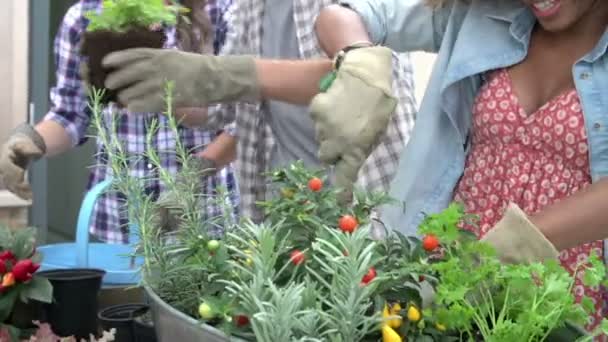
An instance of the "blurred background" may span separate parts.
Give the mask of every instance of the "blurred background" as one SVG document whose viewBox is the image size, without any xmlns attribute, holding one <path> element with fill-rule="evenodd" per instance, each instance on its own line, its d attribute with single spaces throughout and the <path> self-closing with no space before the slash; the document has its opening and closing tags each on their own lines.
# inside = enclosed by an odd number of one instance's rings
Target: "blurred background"
<svg viewBox="0 0 608 342">
<path fill-rule="evenodd" d="M 37 122 L 46 114 L 49 104 L 49 89 L 55 83 L 53 52 L 53 41 L 58 27 L 67 9 L 78 0 L 2 0 L 5 9 L 0 12 L 0 44 L 5 52 L 0 54 L 0 98 L 0 141 L 5 141 L 12 128 L 25 121 Z M 32 203 L 22 201 L 10 193 L 0 183 L 0 221 L 14 227 L 29 225 L 39 227 L 42 241 L 53 242 L 73 240 L 78 211 L 84 192 L 93 150 L 92 142 L 87 144 L 60 157 L 35 162 L 30 171 L 30 178 L 34 194 Z M 413 57 L 417 98 L 420 102 L 434 59 L 434 55 L 423 53 L 415 53 Z"/>
</svg>

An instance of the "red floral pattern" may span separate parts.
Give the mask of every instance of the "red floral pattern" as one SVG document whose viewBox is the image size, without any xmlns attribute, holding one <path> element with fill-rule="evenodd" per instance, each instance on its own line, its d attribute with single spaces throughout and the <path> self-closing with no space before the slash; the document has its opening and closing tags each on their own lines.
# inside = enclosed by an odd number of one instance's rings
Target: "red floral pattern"
<svg viewBox="0 0 608 342">
<path fill-rule="evenodd" d="M 455 200 L 462 202 L 469 213 L 478 215 L 480 219 L 478 228 L 466 227 L 481 237 L 491 229 L 502 216 L 509 202 L 517 203 L 527 214 L 538 212 L 546 206 L 569 196 L 591 183 L 588 154 L 588 145 L 581 105 L 575 89 L 560 94 L 529 115 L 522 108 L 514 91 L 508 71 L 504 69 L 491 73 L 488 81 L 481 89 L 474 103 L 472 147 L 467 159 L 464 173 L 455 191 Z M 564 251 L 560 255 L 560 262 L 572 273 L 577 263 L 586 260 L 592 251 L 603 256 L 603 241 L 597 241 Z M 605 289 L 586 288 L 578 278 L 573 291 L 579 301 L 584 294 L 595 302 L 596 312 L 589 320 L 588 329 L 596 327 L 603 317 L 604 301 L 603 297 Z"/>
</svg>

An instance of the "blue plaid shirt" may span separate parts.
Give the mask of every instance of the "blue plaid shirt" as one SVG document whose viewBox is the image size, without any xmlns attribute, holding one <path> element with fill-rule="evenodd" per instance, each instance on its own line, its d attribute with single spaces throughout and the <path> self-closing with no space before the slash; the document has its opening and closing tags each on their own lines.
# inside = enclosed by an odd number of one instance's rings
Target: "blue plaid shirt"
<svg viewBox="0 0 608 342">
<path fill-rule="evenodd" d="M 81 0 L 70 8 L 64 18 L 54 43 L 57 82 L 50 92 L 51 108 L 44 120 L 52 120 L 65 128 L 74 147 L 84 143 L 91 118 L 86 92 L 79 74 L 79 67 L 82 57 L 79 52 L 80 43 L 89 21 L 83 15 L 88 11 L 101 9 L 101 0 Z M 156 196 L 163 190 L 164 186 L 152 173 L 156 172 L 151 164 L 141 156 L 146 150 L 146 136 L 150 122 L 154 119 L 159 120 L 160 128 L 152 141 L 153 147 L 159 152 L 163 167 L 173 173 L 179 171 L 179 165 L 174 152 L 177 139 L 181 140 L 187 149 L 198 153 L 220 133 L 181 127 L 177 138 L 167 127 L 167 120 L 164 115 L 152 113 L 130 115 L 126 112 L 109 106 L 103 114 L 108 120 L 110 113 L 119 113 L 117 120 L 117 128 L 118 140 L 124 142 L 127 153 L 138 156 L 130 164 L 131 176 L 148 178 L 145 191 Z M 90 225 L 90 231 L 96 238 L 109 243 L 128 243 L 127 220 L 124 214 L 124 198 L 122 194 L 108 192 L 98 199 Z M 212 177 L 208 177 L 203 180 L 205 194 L 213 194 L 219 185 L 230 191 L 229 204 L 237 215 L 238 198 L 233 170 L 230 165 Z M 232 0 L 210 0 L 206 6 L 215 30 L 214 49 L 217 54 L 225 39 L 226 29 L 225 14 Z M 88 189 L 110 176 L 111 170 L 106 164 L 102 147 L 98 141 L 95 163 L 89 178 Z M 175 28 L 167 28 L 165 32 L 167 37 L 165 48 L 176 48 Z M 214 217 L 221 214 L 221 209 L 215 205 L 209 204 L 206 209 L 207 217 Z"/>
</svg>

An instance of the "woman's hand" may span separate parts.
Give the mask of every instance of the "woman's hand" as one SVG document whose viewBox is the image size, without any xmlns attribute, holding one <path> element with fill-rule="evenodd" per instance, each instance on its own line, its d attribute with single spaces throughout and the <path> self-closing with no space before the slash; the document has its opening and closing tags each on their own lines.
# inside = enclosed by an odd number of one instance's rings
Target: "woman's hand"
<svg viewBox="0 0 608 342">
<path fill-rule="evenodd" d="M 315 123 L 316 134 L 319 145 L 319 160 L 328 165 L 335 165 L 335 185 L 345 190 L 342 202 L 350 202 L 353 185 L 357 179 L 358 172 L 385 131 L 397 103 L 392 91 L 392 51 L 382 47 L 369 47 L 352 50 L 346 54 L 335 74 L 335 79 L 327 84 L 326 91 L 314 97 L 310 106 L 311 116 Z"/>
<path fill-rule="evenodd" d="M 511 203 L 507 209 L 502 219 L 483 237 L 482 241 L 487 242 L 495 248 L 500 258 L 503 262 L 509 263 L 530 262 L 541 261 L 546 259 L 557 258 L 558 252 L 551 242 L 542 233 L 529 219 L 523 211 L 516 205 Z"/>
</svg>

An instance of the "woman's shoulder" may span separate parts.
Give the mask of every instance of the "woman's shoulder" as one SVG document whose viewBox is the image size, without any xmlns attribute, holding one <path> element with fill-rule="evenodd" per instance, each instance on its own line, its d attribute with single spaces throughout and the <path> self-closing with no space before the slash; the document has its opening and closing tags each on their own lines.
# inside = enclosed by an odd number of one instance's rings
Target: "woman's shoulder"
<svg viewBox="0 0 608 342">
<path fill-rule="evenodd" d="M 86 17 L 86 13 L 99 10 L 100 6 L 100 0 L 81 0 L 72 5 L 66 12 L 63 18 L 62 24 L 62 31 L 68 31 L 75 35 L 76 34 L 80 34 L 85 31 L 88 24 L 88 20 Z"/>
</svg>

